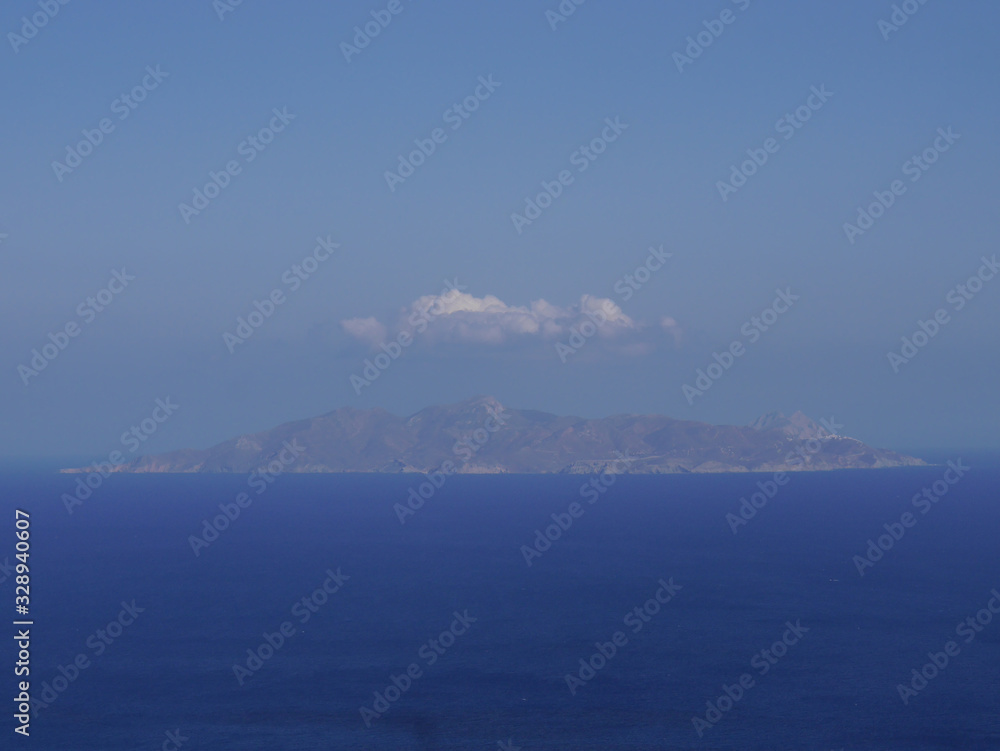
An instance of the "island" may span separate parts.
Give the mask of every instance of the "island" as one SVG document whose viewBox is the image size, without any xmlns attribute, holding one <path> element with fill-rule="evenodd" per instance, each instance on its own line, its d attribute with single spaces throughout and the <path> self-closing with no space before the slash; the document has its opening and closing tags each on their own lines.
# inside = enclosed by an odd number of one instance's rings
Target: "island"
<svg viewBox="0 0 1000 751">
<path fill-rule="evenodd" d="M 867 469 L 926 465 L 921 459 L 874 447 L 838 433 L 835 423 L 818 424 L 799 411 L 788 417 L 774 411 L 744 426 L 710 424 L 655 415 L 627 414 L 591 419 L 507 407 L 491 396 L 480 396 L 452 405 L 427 407 L 408 417 L 398 417 L 383 409 L 342 408 L 317 417 L 285 423 L 266 431 L 243 435 L 205 449 L 187 449 L 139 457 L 114 467 L 113 471 L 132 473 L 247 473 L 279 463 L 283 472 L 429 473 L 443 469 L 449 473 L 550 473 L 595 474 L 607 471 L 650 474 L 689 473 L 819 471 L 841 469 Z M 63 472 L 89 472 L 94 468 L 73 468 Z"/>
</svg>

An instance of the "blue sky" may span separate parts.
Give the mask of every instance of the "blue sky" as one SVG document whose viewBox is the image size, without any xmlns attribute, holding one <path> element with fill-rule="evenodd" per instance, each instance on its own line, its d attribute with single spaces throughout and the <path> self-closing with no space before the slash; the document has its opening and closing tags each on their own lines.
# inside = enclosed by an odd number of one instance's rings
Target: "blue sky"
<svg viewBox="0 0 1000 751">
<path fill-rule="evenodd" d="M 647 411 L 717 423 L 745 423 L 774 408 L 836 418 L 846 433 L 883 447 L 1000 446 L 994 429 L 1000 284 L 985 265 L 997 252 L 997 6 L 986 1 L 953 5 L 929 0 L 894 31 L 878 25 L 894 13 L 892 2 L 585 2 L 552 28 L 560 3 L 398 2 L 304 3 L 285 5 L 246 0 L 219 18 L 218 3 L 67 3 L 51 19 L 39 3 L 15 0 L 0 13 L 5 148 L 0 153 L 0 374 L 0 455 L 106 454 L 167 395 L 180 407 L 141 450 L 207 446 L 234 435 L 345 406 L 381 406 L 399 414 L 488 392 L 510 406 L 588 416 Z M 283 299 L 242 344 L 225 339 L 274 289 Z M 350 380 L 401 334 L 412 341 L 365 387 Z M 698 395 L 683 390 L 735 343 L 745 350 Z M 226 186 L 195 215 L 178 208 L 232 163 Z M 941 309 L 944 323 L 903 363 L 889 359 Z M 392 20 L 348 61 L 341 46 L 375 16 Z M 558 194 L 530 225 L 511 220 L 546 183 Z M 862 235 L 844 232 L 878 191 L 889 205 Z M 651 247 L 670 255 L 625 299 L 626 277 L 649 260 Z M 799 297 L 764 330 L 751 322 L 775 301 L 778 289 Z M 70 323 L 80 328 L 41 370 L 30 361 Z M 420 144 L 432 152 L 402 181 L 386 179 Z M 53 166 L 86 139 L 101 140 L 71 171 Z M 594 320 L 594 334 L 562 358 L 557 347 Z M 675 58 L 701 32 L 712 40 L 689 64 Z M 47 23 L 20 42 L 25 18 L 41 13 Z M 425 330 L 413 330 L 412 315 L 433 305 Z M 135 279 L 99 295 L 121 270 Z M 980 272 L 974 295 L 954 291 Z M 734 166 L 751 175 L 729 191 Z M 464 288 L 439 302 L 448 279 Z"/>
</svg>

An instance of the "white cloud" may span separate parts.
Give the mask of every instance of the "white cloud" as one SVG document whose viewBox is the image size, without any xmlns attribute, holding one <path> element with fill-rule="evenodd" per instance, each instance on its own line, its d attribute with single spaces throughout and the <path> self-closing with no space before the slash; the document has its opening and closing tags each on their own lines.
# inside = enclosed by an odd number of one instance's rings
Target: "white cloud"
<svg viewBox="0 0 1000 751">
<path fill-rule="evenodd" d="M 573 329 L 588 321 L 599 322 L 598 338 L 610 340 L 626 338 L 640 331 L 642 326 L 628 315 L 611 299 L 583 294 L 578 303 L 565 307 L 556 306 L 543 299 L 535 300 L 527 306 L 510 305 L 492 295 L 479 297 L 454 289 L 439 295 L 424 295 L 400 311 L 396 321 L 384 324 L 373 318 L 353 318 L 342 321 L 341 325 L 347 333 L 362 342 L 374 346 L 405 331 L 428 341 L 498 345 L 521 339 L 537 339 L 552 341 L 568 336 Z M 673 319 L 665 318 L 660 322 L 663 328 L 677 327 Z"/>
<path fill-rule="evenodd" d="M 366 318 L 354 318 L 341 321 L 341 325 L 347 333 L 356 338 L 373 346 L 385 340 L 387 331 L 385 326 L 372 317 Z"/>
<path fill-rule="evenodd" d="M 666 316 L 663 316 L 660 320 L 660 325 L 663 330 L 672 336 L 676 345 L 680 345 L 683 338 L 683 331 L 680 326 L 674 318 Z"/>
</svg>

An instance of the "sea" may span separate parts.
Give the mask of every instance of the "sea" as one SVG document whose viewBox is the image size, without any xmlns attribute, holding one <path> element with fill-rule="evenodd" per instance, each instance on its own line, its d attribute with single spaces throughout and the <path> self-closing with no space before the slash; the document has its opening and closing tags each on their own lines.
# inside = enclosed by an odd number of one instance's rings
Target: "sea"
<svg viewBox="0 0 1000 751">
<path fill-rule="evenodd" d="M 0 605 L 6 616 L 0 656 L 6 698 L 2 748 L 79 751 L 232 749 L 389 751 L 557 749 L 895 750 L 1000 749 L 1000 463 L 995 455 L 941 452 L 933 466 L 812 473 L 639 476 L 450 476 L 435 484 L 421 475 L 326 474 L 240 475 L 112 475 L 83 495 L 77 475 L 6 467 L 0 510 Z M 15 613 L 17 517 L 28 534 L 28 614 Z M 20 680 L 29 683 L 30 718 L 18 715 Z"/>
</svg>

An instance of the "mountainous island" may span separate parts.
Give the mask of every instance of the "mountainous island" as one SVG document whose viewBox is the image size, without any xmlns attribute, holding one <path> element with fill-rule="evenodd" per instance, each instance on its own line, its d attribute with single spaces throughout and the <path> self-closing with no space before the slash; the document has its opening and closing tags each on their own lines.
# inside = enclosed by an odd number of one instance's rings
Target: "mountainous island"
<svg viewBox="0 0 1000 751">
<path fill-rule="evenodd" d="M 856 439 L 836 434 L 836 424 L 819 425 L 798 411 L 789 417 L 773 412 L 745 426 L 713 425 L 656 415 L 623 415 L 591 419 L 507 408 L 494 398 L 485 396 L 446 406 L 430 406 L 404 419 L 379 408 L 365 410 L 345 407 L 318 417 L 290 422 L 259 433 L 243 435 L 203 450 L 188 449 L 140 457 L 116 467 L 114 471 L 134 473 L 248 473 L 279 462 L 284 472 L 329 473 L 333 472 L 424 473 L 442 469 L 450 473 L 599 473 L 606 470 L 627 473 L 695 473 L 804 471 L 925 465 L 922 460 L 869 446 Z M 80 468 L 65 472 L 88 472 L 93 468 Z"/>
</svg>

